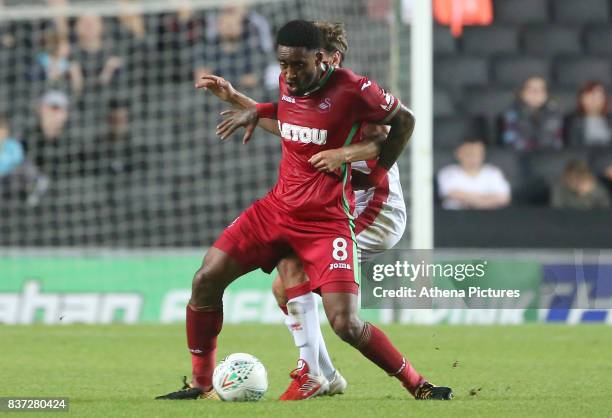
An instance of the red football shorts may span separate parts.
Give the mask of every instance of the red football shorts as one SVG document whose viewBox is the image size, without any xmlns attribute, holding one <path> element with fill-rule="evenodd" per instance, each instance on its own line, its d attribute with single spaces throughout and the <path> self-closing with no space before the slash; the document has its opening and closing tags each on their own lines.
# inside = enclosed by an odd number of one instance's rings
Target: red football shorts
<svg viewBox="0 0 612 418">
<path fill-rule="evenodd" d="M 213 246 L 228 254 L 237 261 L 248 271 L 260 268 L 269 274 L 274 269 L 280 260 L 293 252 L 299 257 L 310 280 L 312 291 L 357 293 L 359 278 L 359 270 L 356 243 L 353 238 L 348 218 L 344 220 L 316 221 L 307 221 L 289 216 L 270 205 L 265 198 L 257 201 L 247 209 L 231 224 L 223 232 Z"/>
</svg>

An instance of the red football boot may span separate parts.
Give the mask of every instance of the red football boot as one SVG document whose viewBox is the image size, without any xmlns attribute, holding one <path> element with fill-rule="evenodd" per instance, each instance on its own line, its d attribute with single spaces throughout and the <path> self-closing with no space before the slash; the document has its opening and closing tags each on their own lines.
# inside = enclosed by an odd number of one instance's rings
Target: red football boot
<svg viewBox="0 0 612 418">
<path fill-rule="evenodd" d="M 327 380 L 324 376 L 317 376 L 309 373 L 309 369 L 308 365 L 304 360 L 300 359 L 297 363 L 297 367 L 290 374 L 292 381 L 286 391 L 280 396 L 279 400 L 302 400 L 307 399 L 324 394 L 328 390 L 329 384 Z"/>
</svg>

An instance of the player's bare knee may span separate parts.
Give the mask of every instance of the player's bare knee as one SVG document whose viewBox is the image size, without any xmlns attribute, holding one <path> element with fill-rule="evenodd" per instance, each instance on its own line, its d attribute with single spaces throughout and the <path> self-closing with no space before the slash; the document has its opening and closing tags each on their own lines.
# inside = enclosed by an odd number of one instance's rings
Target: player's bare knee
<svg viewBox="0 0 612 418">
<path fill-rule="evenodd" d="M 297 286 L 309 280 L 305 273 L 302 266 L 301 262 L 298 258 L 294 256 L 290 256 L 283 259 L 278 263 L 277 268 L 282 282 L 285 288 L 290 287 Z"/>
<path fill-rule="evenodd" d="M 221 276 L 221 272 L 219 268 L 215 268 L 205 263 L 195 274 L 192 283 L 192 294 L 191 298 L 192 304 L 195 304 L 199 306 L 211 306 L 220 303 L 224 289 L 219 285 L 223 282 L 219 279 Z"/>
<path fill-rule="evenodd" d="M 285 306 L 287 303 L 287 299 L 285 291 L 285 289 L 279 276 L 277 276 L 274 281 L 272 287 L 272 291 L 275 298 L 279 306 Z"/>
<path fill-rule="evenodd" d="M 341 312 L 339 313 L 332 313 L 328 318 L 331 326 L 335 333 L 344 341 L 353 345 L 357 342 L 360 336 L 362 325 L 361 321 L 353 314 Z"/>
</svg>

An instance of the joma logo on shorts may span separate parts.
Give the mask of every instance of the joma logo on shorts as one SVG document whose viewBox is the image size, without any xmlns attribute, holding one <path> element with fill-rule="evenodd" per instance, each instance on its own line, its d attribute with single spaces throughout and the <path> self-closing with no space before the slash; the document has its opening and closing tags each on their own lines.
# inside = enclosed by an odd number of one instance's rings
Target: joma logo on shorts
<svg viewBox="0 0 612 418">
<path fill-rule="evenodd" d="M 323 145 L 326 143 L 327 135 L 327 130 L 323 130 L 299 126 L 287 123 L 281 123 L 279 120 L 279 129 L 280 129 L 282 138 L 286 140 L 297 141 L 304 143 L 311 143 L 319 145 Z"/>
<path fill-rule="evenodd" d="M 330 263 L 329 268 L 329 270 L 342 269 L 352 270 L 351 269 L 351 265 L 347 263 Z"/>
</svg>

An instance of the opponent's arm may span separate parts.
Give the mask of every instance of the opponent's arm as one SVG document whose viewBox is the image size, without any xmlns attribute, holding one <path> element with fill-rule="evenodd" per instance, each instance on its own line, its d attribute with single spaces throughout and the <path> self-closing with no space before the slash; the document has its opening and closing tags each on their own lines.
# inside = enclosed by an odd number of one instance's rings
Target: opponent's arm
<svg viewBox="0 0 612 418">
<path fill-rule="evenodd" d="M 196 88 L 210 91 L 223 101 L 228 103 L 234 107 L 241 109 L 246 109 L 257 105 L 256 101 L 235 89 L 231 83 L 221 77 L 213 75 L 204 75 L 196 84 Z M 280 137 L 280 132 L 277 121 L 273 119 L 264 118 L 260 118 L 258 125 L 265 130 L 275 135 Z"/>
<path fill-rule="evenodd" d="M 352 183 L 358 188 L 364 188 L 376 186 L 381 182 L 391 167 L 397 160 L 403 151 L 410 139 L 414 130 L 415 122 L 415 118 L 410 110 L 400 103 L 399 108 L 393 117 L 385 123 L 391 126 L 387 139 L 381 143 L 381 150 L 377 164 L 368 176 L 354 173 Z"/>
</svg>

